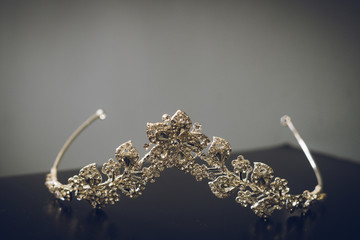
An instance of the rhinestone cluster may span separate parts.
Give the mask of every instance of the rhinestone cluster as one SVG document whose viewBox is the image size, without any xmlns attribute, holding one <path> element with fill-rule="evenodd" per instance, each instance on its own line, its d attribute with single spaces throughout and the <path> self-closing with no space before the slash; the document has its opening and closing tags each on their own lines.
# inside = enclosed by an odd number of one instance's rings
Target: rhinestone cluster
<svg viewBox="0 0 360 240">
<path fill-rule="evenodd" d="M 259 217 L 268 217 L 276 210 L 285 208 L 292 212 L 297 209 L 306 209 L 314 202 L 324 198 L 326 194 L 306 191 L 299 195 L 290 195 L 286 180 L 274 176 L 274 170 L 264 163 L 256 162 L 253 165 L 241 155 L 231 162 L 233 168 L 231 172 L 224 163 L 229 159 L 231 152 L 231 145 L 224 139 L 215 136 L 211 142 L 208 137 L 201 133 L 201 124 L 193 123 L 185 112 L 179 110 L 171 117 L 167 114 L 163 115 L 162 121 L 157 123 L 148 123 L 146 132 L 150 143 L 145 145 L 145 149 L 150 149 L 142 159 L 130 140 L 116 148 L 115 159 L 110 159 L 103 165 L 101 172 L 108 177 L 105 181 L 94 163 L 86 166 L 80 170 L 79 174 L 69 178 L 68 184 L 62 184 L 50 174 L 47 175 L 45 184 L 57 199 L 70 200 L 74 197 L 78 200 L 86 199 L 95 208 L 101 208 L 108 204 L 113 204 L 120 200 L 120 193 L 132 198 L 141 195 L 148 182 L 154 182 L 165 168 L 175 167 L 192 175 L 199 181 L 207 179 L 210 188 L 214 195 L 220 198 L 225 198 L 237 192 L 236 202 L 245 207 L 249 206 Z M 145 168 L 144 163 L 150 163 Z"/>
</svg>

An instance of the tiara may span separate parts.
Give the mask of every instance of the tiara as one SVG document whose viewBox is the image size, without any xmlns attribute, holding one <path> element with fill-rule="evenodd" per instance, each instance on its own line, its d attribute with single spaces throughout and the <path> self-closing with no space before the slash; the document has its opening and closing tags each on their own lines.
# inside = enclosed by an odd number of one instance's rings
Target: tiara
<svg viewBox="0 0 360 240">
<path fill-rule="evenodd" d="M 289 116 L 283 116 L 280 121 L 284 126 L 288 126 L 300 145 L 315 173 L 318 183 L 313 191 L 305 190 L 302 194 L 294 195 L 290 194 L 287 180 L 279 177 L 274 177 L 274 170 L 266 164 L 259 162 L 251 163 L 241 155 L 231 161 L 232 171 L 225 165 L 230 156 L 231 146 L 225 139 L 218 137 L 213 137 L 212 141 L 205 135 L 201 133 L 201 125 L 197 123 L 192 124 L 190 117 L 183 111 L 179 110 L 172 116 L 164 114 L 161 122 L 153 123 L 147 123 L 146 133 L 150 143 L 144 145 L 145 150 L 149 150 L 141 160 L 138 152 L 133 145 L 132 141 L 125 142 L 116 149 L 115 159 L 110 159 L 102 165 L 101 172 L 108 178 L 104 181 L 95 163 L 90 164 L 82 168 L 77 175 L 69 178 L 67 184 L 60 183 L 57 178 L 57 168 L 65 152 L 76 137 L 88 126 L 97 119 L 105 119 L 106 115 L 100 108 L 96 113 L 86 120 L 68 139 L 58 154 L 49 174 L 47 174 L 45 184 L 51 193 L 58 199 L 70 201 L 74 197 L 78 200 L 87 200 L 95 208 L 101 208 L 109 204 L 113 204 L 120 200 L 120 193 L 132 198 L 140 196 L 149 182 L 153 183 L 155 179 L 160 177 L 160 173 L 166 168 L 176 167 L 181 170 L 194 176 L 197 181 L 208 179 L 208 184 L 213 194 L 219 198 L 225 198 L 237 192 L 235 201 L 245 207 L 249 206 L 259 217 L 268 217 L 276 210 L 286 209 L 291 212 L 297 209 L 307 210 L 312 204 L 320 200 L 324 199 L 325 195 L 322 191 L 322 180 L 320 172 L 305 143 L 295 128 Z"/>
</svg>

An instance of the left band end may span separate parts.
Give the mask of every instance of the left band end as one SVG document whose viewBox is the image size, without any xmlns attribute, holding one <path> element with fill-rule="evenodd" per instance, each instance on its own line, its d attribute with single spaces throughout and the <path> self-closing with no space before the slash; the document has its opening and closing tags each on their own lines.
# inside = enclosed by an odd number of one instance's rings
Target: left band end
<svg viewBox="0 0 360 240">
<path fill-rule="evenodd" d="M 106 118 L 106 114 L 105 113 L 102 109 L 98 109 L 96 112 L 96 115 L 100 118 L 98 119 L 104 120 Z"/>
</svg>

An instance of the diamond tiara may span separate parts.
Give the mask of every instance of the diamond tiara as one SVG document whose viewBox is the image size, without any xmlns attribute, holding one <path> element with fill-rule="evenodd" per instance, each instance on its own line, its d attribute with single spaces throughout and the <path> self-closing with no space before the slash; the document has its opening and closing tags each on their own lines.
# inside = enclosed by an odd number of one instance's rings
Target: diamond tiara
<svg viewBox="0 0 360 240">
<path fill-rule="evenodd" d="M 225 198 L 237 192 L 235 201 L 245 207 L 249 206 L 259 217 L 268 217 L 276 210 L 285 208 L 291 212 L 297 209 L 307 210 L 312 204 L 320 200 L 324 199 L 325 195 L 322 191 L 322 180 L 320 172 L 305 143 L 295 128 L 289 117 L 285 115 L 281 119 L 281 123 L 290 129 L 299 143 L 314 171 L 318 183 L 313 191 L 306 190 L 301 194 L 295 195 L 289 194 L 288 180 L 278 177 L 274 177 L 274 170 L 266 164 L 254 161 L 253 165 L 241 155 L 231 161 L 232 171 L 224 164 L 230 158 L 231 146 L 224 138 L 214 137 L 212 141 L 205 135 L 201 133 L 201 125 L 197 123 L 193 124 L 188 115 L 183 111 L 179 110 L 172 116 L 164 114 L 161 122 L 147 124 L 147 135 L 150 143 L 144 145 L 145 149 L 149 150 L 142 159 L 130 140 L 116 148 L 115 159 L 109 159 L 102 167 L 101 172 L 107 176 L 105 182 L 94 162 L 82 168 L 77 175 L 69 178 L 67 184 L 60 183 L 57 178 L 57 168 L 65 152 L 76 137 L 88 126 L 97 119 L 105 119 L 106 114 L 100 109 L 88 119 L 70 136 L 58 154 L 49 174 L 47 174 L 45 184 L 51 193 L 58 199 L 70 201 L 74 197 L 78 200 L 88 200 L 94 208 L 101 208 L 109 204 L 113 204 L 120 200 L 120 193 L 132 198 L 137 197 L 142 194 L 148 182 L 154 182 L 165 168 L 175 167 L 194 176 L 197 181 L 208 179 L 209 186 L 213 194 L 219 198 Z M 146 162 L 149 166 L 143 166 Z"/>
</svg>

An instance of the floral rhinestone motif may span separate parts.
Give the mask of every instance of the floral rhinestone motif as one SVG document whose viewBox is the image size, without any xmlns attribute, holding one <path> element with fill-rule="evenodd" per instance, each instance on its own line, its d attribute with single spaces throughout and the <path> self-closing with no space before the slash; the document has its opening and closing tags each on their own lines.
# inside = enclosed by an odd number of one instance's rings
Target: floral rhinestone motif
<svg viewBox="0 0 360 240">
<path fill-rule="evenodd" d="M 145 188 L 148 182 L 154 182 L 165 168 L 176 167 L 194 176 L 198 182 L 207 178 L 211 190 L 216 197 L 223 198 L 236 194 L 235 201 L 245 207 L 250 207 L 259 217 L 268 217 L 276 210 L 284 208 L 292 212 L 296 209 L 306 209 L 313 203 L 324 198 L 324 193 L 316 194 L 305 190 L 301 195 L 290 195 L 286 180 L 274 176 L 274 170 L 264 163 L 256 162 L 252 164 L 241 155 L 231 162 L 233 170 L 229 170 L 225 164 L 229 159 L 231 152 L 231 145 L 224 139 L 215 136 L 211 142 L 208 137 L 201 133 L 201 125 L 197 123 L 193 124 L 189 117 L 185 112 L 178 110 L 171 118 L 169 114 L 164 114 L 161 122 L 155 123 L 148 123 L 146 131 L 150 143 L 145 145 L 146 150 L 153 146 L 141 160 L 138 152 L 130 140 L 116 148 L 115 159 L 110 159 L 103 165 L 101 172 L 108 177 L 105 181 L 94 163 L 86 166 L 80 170 L 79 174 L 71 177 L 66 185 L 59 183 L 51 174 L 47 174 L 46 185 L 56 198 L 70 201 L 73 197 L 79 200 L 86 199 L 95 208 L 100 208 L 119 201 L 121 194 L 133 198 L 140 196 Z"/>
<path fill-rule="evenodd" d="M 189 166 L 193 164 L 196 156 L 209 144 L 210 140 L 200 132 L 201 128 L 200 124 L 194 124 L 193 129 L 191 120 L 185 112 L 178 110 L 171 118 L 166 113 L 163 117 L 163 121 L 159 123 L 147 123 L 147 134 L 150 142 L 157 145 L 151 150 L 152 154 L 150 157 L 151 162 L 156 165 L 159 165 L 158 161 L 162 161 L 161 165 L 168 167 L 176 166 L 183 170 L 188 170 Z"/>
</svg>

